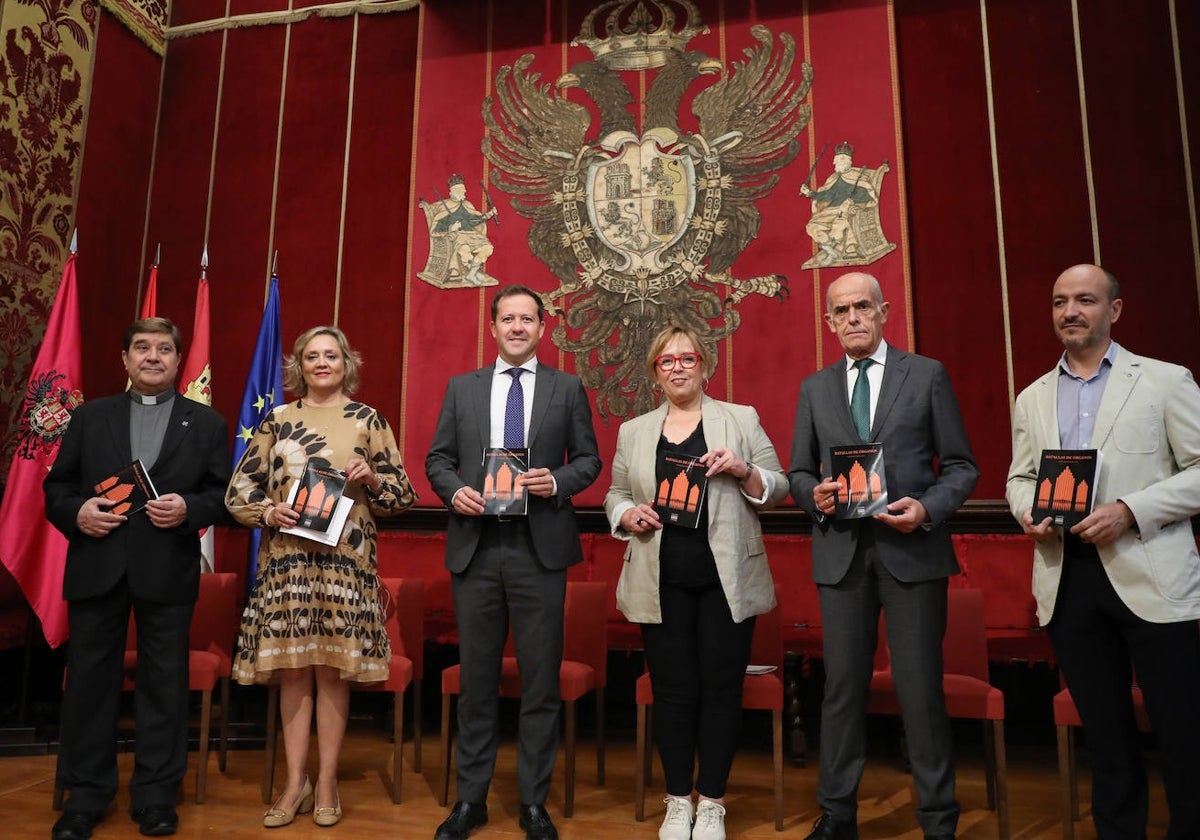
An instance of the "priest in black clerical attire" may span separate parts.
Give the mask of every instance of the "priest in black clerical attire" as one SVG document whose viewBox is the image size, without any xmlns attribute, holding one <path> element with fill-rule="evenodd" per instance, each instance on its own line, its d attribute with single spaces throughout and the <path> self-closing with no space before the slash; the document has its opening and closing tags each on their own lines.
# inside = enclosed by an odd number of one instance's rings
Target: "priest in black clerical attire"
<svg viewBox="0 0 1200 840">
<path fill-rule="evenodd" d="M 44 483 L 47 517 L 69 540 L 62 595 L 68 602 L 70 640 L 61 721 L 57 782 L 71 793 L 63 814 L 52 829 L 52 840 L 86 840 L 116 794 L 118 779 L 115 738 L 126 636 L 131 610 L 138 629 L 135 765 L 130 783 L 131 814 L 144 836 L 174 835 L 179 821 L 173 806 L 187 766 L 188 634 L 200 578 L 200 532 L 224 515 L 224 493 L 230 477 L 227 424 L 215 410 L 178 394 L 175 386 L 182 348 L 179 330 L 166 318 L 143 318 L 127 329 L 122 357 L 130 383 L 128 392 L 83 403 L 73 414 L 54 465 Z M 114 502 L 96 493 L 95 486 L 137 461 L 141 460 L 159 497 L 126 516 L 111 512 Z"/>
</svg>

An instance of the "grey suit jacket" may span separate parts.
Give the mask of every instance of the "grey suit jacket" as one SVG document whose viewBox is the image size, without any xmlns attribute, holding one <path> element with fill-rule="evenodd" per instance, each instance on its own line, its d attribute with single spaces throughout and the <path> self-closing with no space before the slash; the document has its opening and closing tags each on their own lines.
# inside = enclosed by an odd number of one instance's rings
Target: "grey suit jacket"
<svg viewBox="0 0 1200 840">
<path fill-rule="evenodd" d="M 1097 549 L 1112 586 L 1132 612 L 1150 622 L 1169 622 L 1200 618 L 1200 562 L 1189 517 L 1200 513 L 1200 391 L 1187 368 L 1139 356 L 1119 348 L 1098 410 L 1092 443 L 1104 455 L 1094 494 L 1097 503 L 1124 501 L 1138 524 L 1113 543 Z M 1057 408 L 1058 366 L 1018 395 L 1013 417 L 1013 458 L 1005 490 L 1012 514 L 1019 519 L 1032 505 L 1042 449 L 1059 447 Z M 1036 544 L 1033 578 L 1039 621 L 1046 625 L 1053 615 L 1062 569 L 1062 540 Z"/>
<path fill-rule="evenodd" d="M 749 498 L 730 474 L 719 474 L 710 480 L 707 488 L 708 536 L 722 586 L 735 623 L 775 607 L 774 587 L 757 512 L 774 507 L 787 495 L 787 486 L 778 458 L 754 408 L 705 398 L 702 405 L 702 427 L 707 448 L 728 447 L 759 469 L 768 492 L 762 501 Z M 662 623 L 659 593 L 659 554 L 662 530 L 653 530 L 634 537 L 619 526 L 620 516 L 638 503 L 653 503 L 657 490 L 656 453 L 668 407 L 665 402 L 656 410 L 624 422 L 619 431 L 611 485 L 604 503 L 614 537 L 631 542 L 617 587 L 617 606 L 629 621 L 637 623 Z"/>
<path fill-rule="evenodd" d="M 149 475 L 159 494 L 179 493 L 188 507 L 185 523 L 170 530 L 154 527 L 144 511 L 132 514 L 127 521 L 100 539 L 85 535 L 76 527 L 76 517 L 83 504 L 95 495 L 94 486 L 132 462 L 130 438 L 130 397 L 124 393 L 85 402 L 74 413 L 53 467 L 44 483 L 47 518 L 70 540 L 64 578 L 64 597 L 67 601 L 93 597 L 107 592 L 125 575 L 134 597 L 165 603 L 193 603 L 198 595 L 201 552 L 198 531 L 226 520 L 224 497 L 231 471 L 226 422 L 214 409 L 179 395 L 175 397 L 160 453 Z"/>
<path fill-rule="evenodd" d="M 883 564 L 899 581 L 914 582 L 947 577 L 959 572 L 946 520 L 967 500 L 979 475 L 947 373 L 940 362 L 889 346 L 870 439 L 884 446 L 885 473 L 889 499 L 911 497 L 922 502 L 930 517 L 927 526 L 906 534 L 873 520 L 839 520 L 821 515 L 814 507 L 813 488 L 829 475 L 825 465 L 830 447 L 859 442 L 849 409 L 845 357 L 806 378 L 802 383 L 795 423 L 789 478 L 793 499 L 817 521 L 813 533 L 813 579 L 819 584 L 837 584 L 845 575 L 853 558 L 861 529 L 871 529 Z"/>
<path fill-rule="evenodd" d="M 532 410 L 526 444 L 530 451 L 530 467 L 550 467 L 558 487 L 553 498 L 529 497 L 528 522 L 538 561 L 547 569 L 562 569 L 583 560 L 571 497 L 589 486 L 598 476 L 601 466 L 589 403 L 580 379 L 538 362 Z M 484 476 L 482 458 L 490 440 L 490 398 L 495 366 L 491 366 L 450 378 L 425 466 L 430 485 L 450 510 L 447 534 L 446 567 L 455 574 L 466 569 L 474 555 L 485 518 L 456 514 L 451 504 L 454 494 L 465 485 L 482 491 Z"/>
</svg>

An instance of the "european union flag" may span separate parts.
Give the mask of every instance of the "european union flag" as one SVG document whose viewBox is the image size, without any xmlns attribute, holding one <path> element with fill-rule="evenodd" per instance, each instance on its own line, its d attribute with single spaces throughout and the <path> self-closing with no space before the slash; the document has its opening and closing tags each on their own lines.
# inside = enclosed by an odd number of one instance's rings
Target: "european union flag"
<svg viewBox="0 0 1200 840">
<path fill-rule="evenodd" d="M 281 321 L 277 277 L 271 276 L 269 291 L 238 418 L 237 432 L 233 442 L 233 464 L 235 471 L 256 430 L 273 408 L 283 402 Z M 257 575 L 257 558 L 260 540 L 260 530 L 256 529 L 250 535 L 247 587 L 251 587 Z"/>
</svg>

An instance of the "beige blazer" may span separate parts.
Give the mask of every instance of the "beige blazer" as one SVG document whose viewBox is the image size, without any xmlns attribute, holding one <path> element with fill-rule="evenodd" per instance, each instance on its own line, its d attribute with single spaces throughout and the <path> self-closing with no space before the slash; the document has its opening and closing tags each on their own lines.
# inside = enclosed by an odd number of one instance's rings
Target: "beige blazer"
<svg viewBox="0 0 1200 840">
<path fill-rule="evenodd" d="M 707 487 L 708 535 L 721 583 L 735 623 L 766 612 L 775 606 L 774 586 L 763 543 L 758 511 L 776 506 L 788 493 L 787 481 L 775 451 L 753 408 L 703 397 L 702 425 L 707 448 L 728 447 L 759 470 L 766 488 L 763 499 L 754 499 L 743 493 L 737 480 L 725 472 L 711 478 Z M 616 590 L 617 606 L 630 622 L 661 623 L 658 558 L 662 531 L 657 530 L 634 536 L 620 528 L 620 515 L 638 503 L 652 503 L 656 489 L 656 450 L 667 412 L 666 402 L 656 410 L 621 424 L 612 469 L 612 484 L 604 502 L 613 537 L 630 542 Z"/>
<path fill-rule="evenodd" d="M 1200 618 L 1200 561 L 1189 518 L 1200 512 L 1200 391 L 1187 368 L 1135 355 L 1119 346 L 1096 419 L 1092 445 L 1104 454 L 1096 489 L 1096 503 L 1123 501 L 1135 516 L 1136 525 L 1113 544 L 1098 547 L 1100 558 L 1116 592 L 1131 611 L 1146 621 L 1161 623 Z M 1018 395 L 1013 416 L 1013 458 L 1007 481 L 1006 496 L 1012 514 L 1018 518 L 1032 506 L 1041 450 L 1058 447 L 1057 388 L 1060 375 L 1057 366 Z M 1039 621 L 1045 626 L 1052 617 L 1062 570 L 1062 540 L 1036 544 L 1032 588 L 1037 601 Z"/>
</svg>

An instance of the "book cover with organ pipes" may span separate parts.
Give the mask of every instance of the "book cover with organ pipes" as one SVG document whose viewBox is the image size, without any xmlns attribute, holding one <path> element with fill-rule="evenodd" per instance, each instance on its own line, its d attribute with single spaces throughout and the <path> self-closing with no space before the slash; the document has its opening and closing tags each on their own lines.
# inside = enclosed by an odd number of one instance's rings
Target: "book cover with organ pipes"
<svg viewBox="0 0 1200 840">
<path fill-rule="evenodd" d="M 830 446 L 830 474 L 839 486 L 835 501 L 835 517 L 839 519 L 868 518 L 887 511 L 888 499 L 883 448 L 882 444 L 875 443 Z"/>
<path fill-rule="evenodd" d="M 683 527 L 697 528 L 708 483 L 707 468 L 694 457 L 664 449 L 657 455 L 656 472 L 658 485 L 654 506 L 663 522 Z"/>
<path fill-rule="evenodd" d="M 149 500 L 158 498 L 158 494 L 141 460 L 136 458 L 131 464 L 93 486 L 96 494 L 116 502 L 108 511 L 115 514 L 129 516 L 143 509 Z"/>
<path fill-rule="evenodd" d="M 336 507 L 344 492 L 346 481 L 345 473 L 332 467 L 328 462 L 322 459 L 310 458 L 306 463 L 298 484 L 298 488 L 292 506 L 302 517 L 298 524 L 305 528 L 321 531 L 328 529 L 332 521 Z"/>
</svg>

